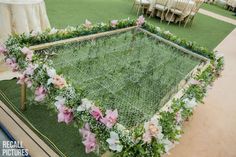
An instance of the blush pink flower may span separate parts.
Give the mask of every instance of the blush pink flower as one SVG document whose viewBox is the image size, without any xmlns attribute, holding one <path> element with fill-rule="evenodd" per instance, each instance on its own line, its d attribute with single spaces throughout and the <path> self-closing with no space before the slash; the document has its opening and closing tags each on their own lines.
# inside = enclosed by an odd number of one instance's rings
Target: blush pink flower
<svg viewBox="0 0 236 157">
<path fill-rule="evenodd" d="M 26 79 L 25 75 L 20 75 L 18 78 L 17 84 L 21 84 L 21 85 L 25 83 L 25 77 Z"/>
<path fill-rule="evenodd" d="M 60 89 L 64 88 L 67 84 L 64 78 L 59 75 L 55 75 L 53 78 L 52 83 L 53 83 L 55 87 Z"/>
<path fill-rule="evenodd" d="M 84 27 L 88 29 L 91 28 L 92 28 L 92 23 L 88 20 L 86 18 L 84 25 Z"/>
<path fill-rule="evenodd" d="M 74 115 L 73 117 L 73 111 L 72 109 L 67 107 L 63 105 L 59 105 L 61 106 L 58 106 L 58 112 L 59 110 L 58 115 L 58 122 L 65 122 L 66 124 L 70 123 L 73 119 Z"/>
<path fill-rule="evenodd" d="M 29 65 L 28 63 L 28 66 L 24 72 L 23 73 L 23 74 L 28 75 L 33 75 L 34 74 L 34 70 L 38 67 L 37 63 L 36 65 L 34 65 L 30 63 Z"/>
<path fill-rule="evenodd" d="M 85 152 L 88 153 L 95 151 L 97 146 L 95 135 L 96 134 L 90 133 L 86 139 L 82 142 L 84 144 L 85 148 Z"/>
<path fill-rule="evenodd" d="M 96 150 L 97 146 L 97 144 L 95 134 L 90 131 L 90 128 L 88 123 L 85 123 L 83 128 L 79 130 L 83 138 L 83 142 L 82 143 L 84 144 L 86 153 L 89 153 L 95 150 Z"/>
<path fill-rule="evenodd" d="M 44 100 L 46 96 L 46 89 L 42 86 L 38 87 L 37 87 L 35 91 L 35 101 L 36 101 L 40 102 Z"/>
<path fill-rule="evenodd" d="M 199 85 L 200 83 L 201 82 L 197 80 L 192 78 L 189 82 L 190 84 L 195 85 Z"/>
<path fill-rule="evenodd" d="M 176 123 L 179 124 L 182 122 L 182 113 L 181 115 L 182 110 L 182 109 L 178 111 L 175 116 Z"/>
<path fill-rule="evenodd" d="M 28 61 L 32 61 L 32 58 L 34 54 L 33 55 L 33 51 L 26 47 L 23 47 L 21 50 L 22 53 L 26 55 L 26 60 Z"/>
<path fill-rule="evenodd" d="M 18 78 L 17 84 L 21 84 L 21 85 L 25 83 L 26 84 L 28 88 L 32 86 L 32 82 L 30 78 L 29 78 L 24 75 L 20 75 Z"/>
<path fill-rule="evenodd" d="M 27 77 L 26 79 L 25 77 L 25 82 L 28 88 L 30 88 L 31 87 L 33 83 L 31 79 Z"/>
<path fill-rule="evenodd" d="M 104 124 L 109 128 L 111 128 L 117 121 L 118 116 L 118 112 L 116 108 L 114 111 L 110 110 L 107 110 L 106 112 L 106 116 L 100 119 L 100 121 Z"/>
<path fill-rule="evenodd" d="M 0 54 L 1 54 L 5 55 L 7 52 L 7 51 L 6 47 L 2 44 L 0 42 Z"/>
<path fill-rule="evenodd" d="M 17 71 L 18 69 L 19 68 L 17 62 L 16 64 L 16 59 L 14 58 L 7 58 L 6 60 L 6 64 L 12 68 L 14 70 L 12 71 Z"/>
<path fill-rule="evenodd" d="M 86 139 L 89 135 L 91 132 L 90 133 L 90 128 L 88 123 L 85 123 L 83 128 L 81 129 L 79 129 L 81 136 L 82 134 L 83 139 Z"/>
<path fill-rule="evenodd" d="M 113 28 L 117 26 L 118 22 L 118 20 L 112 20 L 111 23 L 111 25 Z"/>
<path fill-rule="evenodd" d="M 96 120 L 98 120 L 103 117 L 101 110 L 97 107 L 96 106 L 92 106 L 90 113 Z"/>
<path fill-rule="evenodd" d="M 146 142 L 149 143 L 151 142 L 152 138 L 153 137 L 159 140 L 163 140 L 162 139 L 164 135 L 162 133 L 162 127 L 159 123 L 158 119 L 155 115 L 154 118 L 153 116 L 149 122 L 145 122 L 144 125 L 145 133 L 143 135 L 143 140 L 146 144 Z"/>
<path fill-rule="evenodd" d="M 145 23 L 145 19 L 142 14 L 141 17 L 140 15 L 136 22 L 136 24 L 139 28 L 140 27 Z"/>
</svg>

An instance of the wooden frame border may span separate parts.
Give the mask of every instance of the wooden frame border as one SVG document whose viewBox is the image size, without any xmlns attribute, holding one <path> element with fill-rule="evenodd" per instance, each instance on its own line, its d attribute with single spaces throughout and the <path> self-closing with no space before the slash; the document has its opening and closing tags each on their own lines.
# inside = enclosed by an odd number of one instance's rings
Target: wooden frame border
<svg viewBox="0 0 236 157">
<path fill-rule="evenodd" d="M 177 89 L 182 88 L 176 92 L 178 93 L 173 94 L 169 100 L 156 114 L 159 114 L 160 111 L 166 111 L 171 105 L 173 100 L 179 98 L 181 98 L 184 94 L 184 90 L 188 88 L 190 85 L 190 81 L 187 81 L 188 77 L 193 76 L 194 78 L 199 71 L 200 70 L 201 72 L 205 70 L 210 64 L 210 60 L 205 57 L 195 53 L 183 47 L 179 46 L 179 45 L 161 37 L 146 30 L 138 27 L 136 26 L 132 26 L 134 27 L 129 27 L 106 32 L 99 33 L 85 36 L 78 37 L 52 42 L 37 45 L 29 47 L 32 50 L 39 50 L 48 48 L 52 46 L 57 46 L 68 43 L 78 42 L 86 40 L 93 39 L 97 38 L 111 35 L 132 30 L 136 28 L 136 29 L 145 33 L 164 43 L 173 47 L 187 54 L 199 59 L 203 61 L 198 65 L 190 72 L 185 76 L 185 78 L 177 85 Z M 21 87 L 21 109 L 24 110 L 26 109 L 25 100 L 26 102 L 26 86 L 24 83 Z"/>
</svg>

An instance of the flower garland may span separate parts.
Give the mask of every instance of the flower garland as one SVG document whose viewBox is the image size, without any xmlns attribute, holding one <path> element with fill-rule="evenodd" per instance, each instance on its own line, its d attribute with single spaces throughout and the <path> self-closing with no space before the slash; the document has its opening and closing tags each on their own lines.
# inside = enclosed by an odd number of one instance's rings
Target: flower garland
<svg viewBox="0 0 236 157">
<path fill-rule="evenodd" d="M 168 31 L 163 31 L 158 27 L 146 23 L 144 17 L 140 16 L 137 20 L 132 20 L 128 19 L 122 20 L 112 20 L 109 24 L 101 23 L 94 25 L 87 19 L 84 24 L 76 28 L 72 27 L 68 27 L 62 30 L 58 30 L 54 28 L 41 33 L 37 32 L 33 32 L 29 35 L 24 34 L 10 37 L 5 46 L 0 44 L 0 53 L 4 55 L 6 63 L 15 71 L 19 71 L 21 75 L 16 83 L 21 84 L 26 84 L 28 88 L 34 91 L 35 96 L 34 100 L 38 102 L 47 102 L 48 105 L 52 105 L 58 113 L 58 122 L 63 122 L 67 124 L 75 121 L 83 138 L 82 144 L 84 144 L 86 153 L 95 152 L 103 153 L 107 151 L 113 152 L 118 156 L 132 156 L 142 157 L 159 156 L 164 153 L 168 153 L 181 136 L 181 125 L 192 113 L 197 103 L 202 101 L 209 86 L 218 76 L 223 67 L 223 57 L 215 55 L 213 52 L 199 46 L 195 43 L 183 40 L 172 34 Z M 130 27 L 135 25 L 169 40 L 208 58 L 211 59 L 211 65 L 205 70 L 197 75 L 192 81 L 190 86 L 186 91 L 183 97 L 173 101 L 167 111 L 163 111 L 158 114 L 153 116 L 150 120 L 133 128 L 128 130 L 118 123 L 118 110 L 104 110 L 99 105 L 94 102 L 82 97 L 81 93 L 78 89 L 74 89 L 70 83 L 52 67 L 51 61 L 33 52 L 33 51 L 26 47 L 41 43 L 45 43 L 74 37 L 123 28 Z"/>
</svg>

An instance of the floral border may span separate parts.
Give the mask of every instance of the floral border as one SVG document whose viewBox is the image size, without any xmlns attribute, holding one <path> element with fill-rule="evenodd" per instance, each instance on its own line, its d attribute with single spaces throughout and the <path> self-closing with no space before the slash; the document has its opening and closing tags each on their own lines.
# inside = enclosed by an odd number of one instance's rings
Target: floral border
<svg viewBox="0 0 236 157">
<path fill-rule="evenodd" d="M 14 35 L 9 38 L 4 45 L 0 44 L 0 53 L 4 54 L 6 63 L 15 71 L 19 71 L 21 75 L 16 83 L 25 84 L 34 92 L 34 101 L 47 103 L 48 107 L 53 109 L 58 112 L 58 122 L 64 122 L 67 124 L 74 122 L 75 126 L 78 127 L 83 138 L 82 142 L 85 146 L 86 153 L 94 152 L 102 154 L 108 151 L 113 153 L 114 156 L 135 157 L 149 157 L 153 156 L 157 157 L 169 151 L 180 138 L 182 132 L 181 127 L 184 121 L 191 116 L 197 103 L 201 102 L 206 94 L 207 90 L 223 69 L 224 60 L 222 56 L 217 55 L 213 52 L 192 42 L 181 39 L 168 31 L 164 31 L 146 22 L 142 15 L 136 20 L 127 19 L 121 20 L 113 20 L 108 23 L 101 23 L 93 25 L 90 21 L 86 20 L 84 25 L 76 27 L 68 27 L 65 29 L 49 29 L 44 32 L 32 32 L 29 34 Z M 158 114 L 153 116 L 150 120 L 130 130 L 128 130 L 118 123 L 118 110 L 105 110 L 100 107 L 99 103 L 93 102 L 83 97 L 82 90 L 73 88 L 69 80 L 66 81 L 62 75 L 58 74 L 52 66 L 52 62 L 45 57 L 32 51 L 27 47 L 39 44 L 92 34 L 129 27 L 137 26 L 173 42 L 194 52 L 210 59 L 211 63 L 203 72 L 199 72 L 181 98 L 173 100 L 172 104 L 167 111 L 163 111 Z"/>
</svg>

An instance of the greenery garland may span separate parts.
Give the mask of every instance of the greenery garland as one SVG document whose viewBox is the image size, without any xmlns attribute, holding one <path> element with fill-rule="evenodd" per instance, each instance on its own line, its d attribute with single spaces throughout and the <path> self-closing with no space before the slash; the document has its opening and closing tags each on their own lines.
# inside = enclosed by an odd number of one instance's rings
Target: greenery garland
<svg viewBox="0 0 236 157">
<path fill-rule="evenodd" d="M 80 131 L 83 137 L 83 142 L 87 153 L 92 152 L 102 154 L 108 151 L 113 152 L 113 156 L 134 157 L 158 157 L 170 150 L 178 140 L 182 133 L 181 128 L 182 124 L 188 117 L 192 115 L 194 108 L 198 102 L 202 102 L 208 88 L 219 75 L 223 67 L 224 61 L 222 56 L 219 56 L 203 47 L 199 46 L 195 43 L 181 39 L 167 31 L 163 31 L 159 28 L 145 22 L 142 16 L 135 20 L 128 19 L 120 20 L 113 20 L 108 23 L 101 23 L 93 25 L 90 21 L 86 20 L 85 24 L 77 27 L 69 27 L 59 30 L 53 28 L 41 33 L 33 32 L 29 35 L 24 34 L 11 36 L 4 45 L 0 45 L 0 53 L 4 53 L 6 62 L 14 71 L 18 71 L 22 74 L 18 82 L 21 84 L 26 83 L 29 88 L 35 92 L 35 96 L 34 100 L 40 102 L 47 102 L 48 106 L 58 113 L 58 122 L 62 122 L 69 123 L 73 121 L 76 127 L 80 128 Z M 136 25 L 152 33 L 169 40 L 194 52 L 210 59 L 211 63 L 203 72 L 199 72 L 197 76 L 181 98 L 173 101 L 167 111 L 163 111 L 158 114 L 153 116 L 150 120 L 129 130 L 126 129 L 117 122 L 118 114 L 117 110 L 105 110 L 100 107 L 99 104 L 83 98 L 80 89 L 73 88 L 69 82 L 65 80 L 63 76 L 57 73 L 53 67 L 51 62 L 47 59 L 47 55 L 35 54 L 26 47 L 34 45 L 50 42 L 102 32 L 128 27 Z"/>
</svg>

